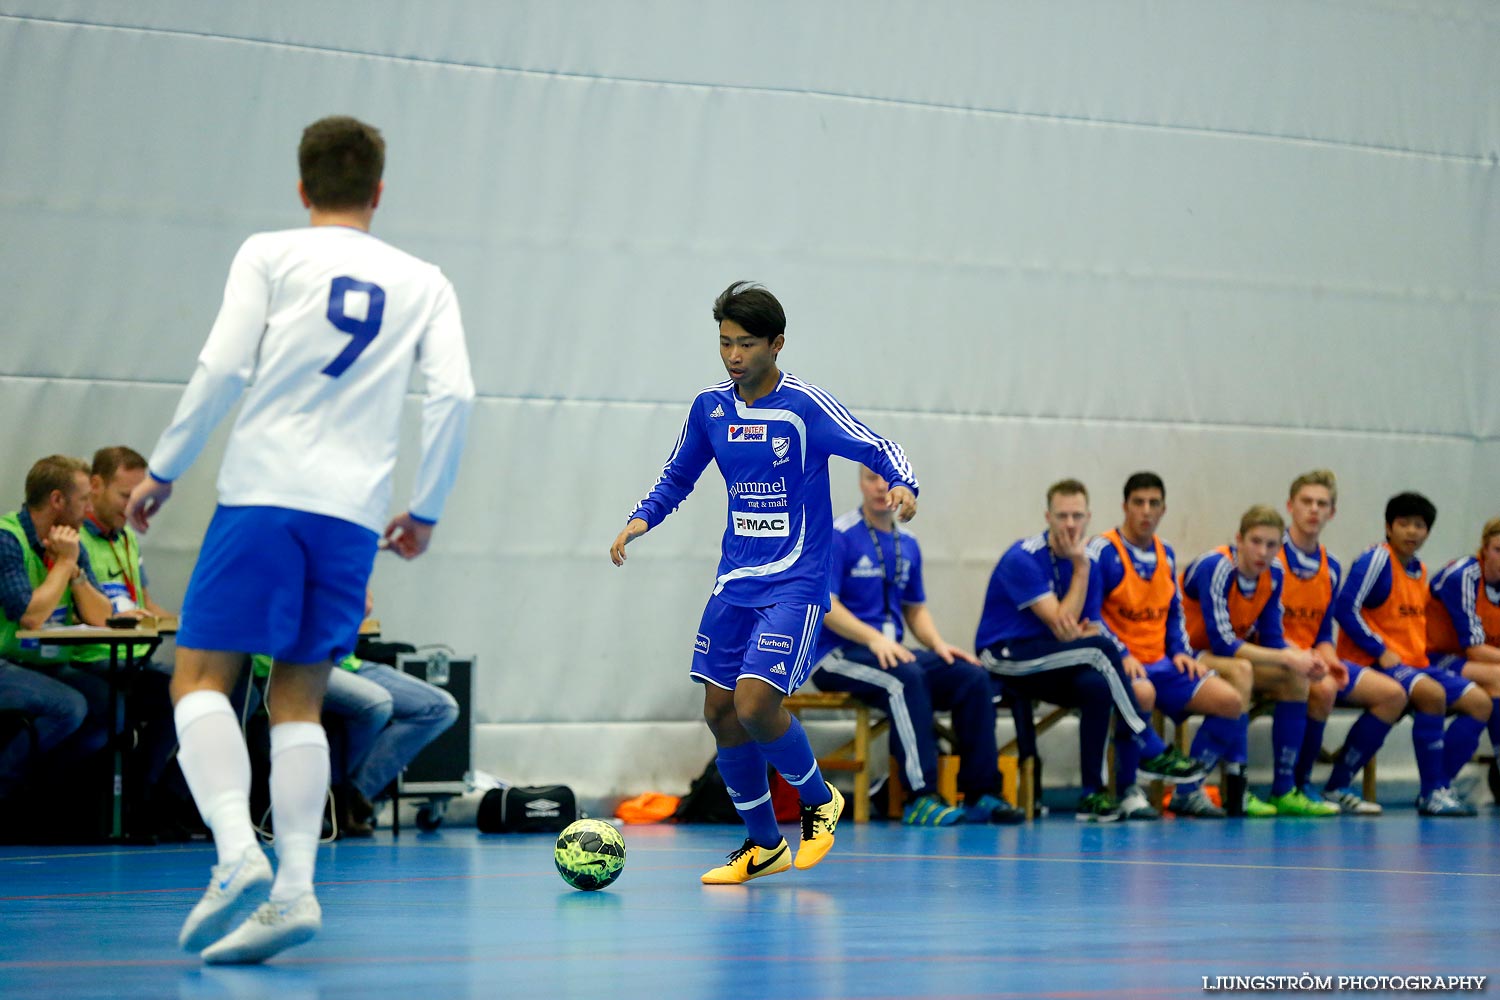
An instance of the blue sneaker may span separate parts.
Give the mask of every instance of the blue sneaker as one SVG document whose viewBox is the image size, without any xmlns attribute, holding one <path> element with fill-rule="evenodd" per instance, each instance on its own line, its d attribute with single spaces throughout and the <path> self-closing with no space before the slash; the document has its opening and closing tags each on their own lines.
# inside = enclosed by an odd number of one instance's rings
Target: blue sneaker
<svg viewBox="0 0 1500 1000">
<path fill-rule="evenodd" d="M 917 797 L 905 807 L 902 819 L 903 825 L 914 826 L 943 827 L 954 825 L 962 821 L 965 815 L 957 808 L 948 805 L 936 794 L 926 794 Z"/>
<path fill-rule="evenodd" d="M 1424 816 L 1439 817 L 1472 817 L 1478 814 L 1476 809 L 1459 799 L 1448 787 L 1437 789 L 1428 795 L 1420 797 L 1416 800 L 1416 806 L 1419 813 Z"/>
<path fill-rule="evenodd" d="M 963 809 L 964 820 L 969 823 L 1008 825 L 1023 823 L 1026 819 L 1025 813 L 1008 802 L 992 794 L 984 794 Z"/>
</svg>

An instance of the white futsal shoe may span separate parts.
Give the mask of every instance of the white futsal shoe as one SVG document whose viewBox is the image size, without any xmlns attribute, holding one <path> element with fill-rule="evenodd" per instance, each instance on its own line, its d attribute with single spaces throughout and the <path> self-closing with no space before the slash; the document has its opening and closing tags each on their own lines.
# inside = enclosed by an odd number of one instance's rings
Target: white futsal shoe
<svg viewBox="0 0 1500 1000">
<path fill-rule="evenodd" d="M 204 962 L 211 965 L 259 963 L 289 948 L 306 942 L 315 936 L 322 926 L 320 906 L 312 892 L 305 892 L 289 902 L 283 903 L 268 901 L 260 906 L 233 931 L 203 951 L 202 956 Z"/>
<path fill-rule="evenodd" d="M 265 898 L 273 878 L 271 865 L 257 844 L 246 849 L 239 860 L 213 866 L 208 888 L 188 916 L 181 929 L 178 944 L 185 950 L 197 952 L 223 936 L 236 918 Z"/>
</svg>

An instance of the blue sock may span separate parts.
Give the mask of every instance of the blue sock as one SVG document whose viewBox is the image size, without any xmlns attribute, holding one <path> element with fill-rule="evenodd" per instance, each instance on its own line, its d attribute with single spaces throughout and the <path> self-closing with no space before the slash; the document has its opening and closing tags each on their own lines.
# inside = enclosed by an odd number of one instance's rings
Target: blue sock
<svg viewBox="0 0 1500 1000">
<path fill-rule="evenodd" d="M 1116 759 L 1116 787 L 1121 791 L 1136 783 L 1138 767 L 1141 757 L 1139 748 L 1128 729 L 1123 723 L 1119 723 L 1114 743 Z"/>
<path fill-rule="evenodd" d="M 1494 699 L 1492 703 L 1492 710 L 1488 725 L 1488 731 L 1493 753 L 1500 757 L 1500 699 Z"/>
<path fill-rule="evenodd" d="M 1299 788 L 1308 788 L 1311 782 L 1311 770 L 1317 762 L 1321 750 L 1326 727 L 1326 720 L 1319 720 L 1308 717 L 1301 747 L 1298 756 L 1294 772 L 1294 785 Z"/>
<path fill-rule="evenodd" d="M 1331 791 L 1341 791 L 1351 786 L 1354 774 L 1376 754 L 1391 729 L 1391 725 L 1368 712 L 1364 712 L 1351 727 L 1343 747 L 1336 757 L 1325 788 Z"/>
<path fill-rule="evenodd" d="M 1420 785 L 1420 795 L 1424 797 L 1447 784 L 1444 772 L 1444 739 L 1442 715 L 1414 711 L 1412 737 L 1415 756 L 1419 771 Z"/>
<path fill-rule="evenodd" d="M 1167 745 L 1157 733 L 1149 725 L 1139 733 L 1133 734 L 1133 739 L 1141 758 L 1145 759 L 1157 756 L 1167 749 Z"/>
<path fill-rule="evenodd" d="M 1248 741 L 1249 715 L 1245 713 L 1232 720 L 1224 720 L 1229 728 L 1228 746 L 1224 755 L 1226 762 L 1233 764 L 1246 765 L 1248 761 Z"/>
<path fill-rule="evenodd" d="M 1459 715 L 1449 723 L 1444 736 L 1444 767 L 1445 783 L 1450 784 L 1462 769 L 1473 757 L 1485 729 L 1485 723 L 1466 715 Z"/>
<path fill-rule="evenodd" d="M 751 742 L 737 746 L 718 748 L 717 767 L 726 784 L 731 799 L 753 841 L 763 847 L 775 847 L 782 839 L 770 795 L 766 763 L 758 744 Z"/>
<path fill-rule="evenodd" d="M 1228 755 L 1234 741 L 1232 727 L 1236 721 L 1217 717 L 1207 717 L 1199 727 L 1190 749 L 1191 756 L 1203 763 L 1207 772 L 1211 772 L 1216 764 Z M 1189 794 L 1202 785 L 1202 779 L 1191 782 L 1177 783 L 1174 793 Z"/>
<path fill-rule="evenodd" d="M 791 715 L 788 730 L 774 741 L 758 744 L 762 754 L 798 792 L 803 804 L 816 806 L 827 803 L 832 798 L 817 764 L 804 729 L 796 717 Z"/>
<path fill-rule="evenodd" d="M 1272 797 L 1289 793 L 1295 786 L 1295 772 L 1307 726 L 1307 706 L 1305 701 L 1281 701 L 1276 703 L 1274 708 L 1271 734 L 1274 765 L 1274 775 L 1271 793 Z"/>
</svg>

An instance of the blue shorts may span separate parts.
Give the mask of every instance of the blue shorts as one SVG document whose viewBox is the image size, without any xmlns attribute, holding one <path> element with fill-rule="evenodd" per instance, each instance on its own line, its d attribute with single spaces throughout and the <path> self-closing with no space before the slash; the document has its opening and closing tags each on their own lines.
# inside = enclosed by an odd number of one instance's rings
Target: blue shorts
<svg viewBox="0 0 1500 1000">
<path fill-rule="evenodd" d="M 1181 721 L 1188 713 L 1187 706 L 1211 671 L 1202 676 L 1194 677 L 1178 670 L 1173 660 L 1169 657 L 1144 665 L 1147 677 L 1156 689 L 1156 709 L 1175 721 Z"/>
<path fill-rule="evenodd" d="M 805 682 L 812 669 L 814 650 L 825 610 L 817 605 L 783 603 L 757 608 L 730 605 L 715 594 L 708 601 L 695 640 L 691 675 L 696 681 L 733 691 L 741 677 L 754 677 L 789 695 Z"/>
<path fill-rule="evenodd" d="M 1380 667 L 1381 671 L 1396 680 L 1410 697 L 1413 686 L 1420 677 L 1427 677 L 1438 683 L 1443 687 L 1446 699 L 1446 704 L 1450 707 L 1463 695 L 1468 688 L 1474 686 L 1473 682 L 1450 670 L 1444 669 L 1414 668 L 1403 664 L 1388 670 Z"/>
<path fill-rule="evenodd" d="M 338 518 L 276 507 L 218 507 L 210 524 L 184 598 L 177 644 L 186 648 L 270 655 L 283 663 L 317 663 L 341 657 L 353 649 L 364 613 L 366 588 L 377 549 L 378 535 L 367 528 Z"/>
<path fill-rule="evenodd" d="M 1356 685 L 1361 674 L 1367 669 L 1372 669 L 1351 662 L 1347 660 L 1341 660 L 1348 673 L 1348 682 L 1336 693 L 1336 704 L 1346 704 Z"/>
<path fill-rule="evenodd" d="M 1440 654 L 1430 659 L 1429 670 L 1438 671 L 1445 671 L 1460 675 L 1467 663 L 1467 657 L 1462 654 Z"/>
</svg>

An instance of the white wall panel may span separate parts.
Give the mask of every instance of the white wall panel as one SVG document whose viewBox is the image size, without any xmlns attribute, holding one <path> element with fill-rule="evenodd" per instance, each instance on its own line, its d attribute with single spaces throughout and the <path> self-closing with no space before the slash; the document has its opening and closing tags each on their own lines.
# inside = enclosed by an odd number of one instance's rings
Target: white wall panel
<svg viewBox="0 0 1500 1000">
<path fill-rule="evenodd" d="M 709 304 L 732 278 L 758 277 L 781 296 L 791 317 L 784 367 L 833 391 L 910 451 L 925 488 L 916 530 L 926 549 L 933 611 L 948 638 L 969 642 L 992 561 L 1010 540 L 1037 529 L 1046 484 L 1076 474 L 1093 488 L 1096 529 L 1113 525 L 1122 478 L 1147 467 L 1168 479 L 1167 536 L 1185 559 L 1224 540 L 1249 502 L 1280 503 L 1292 475 L 1331 465 L 1344 491 L 1328 540 L 1346 560 L 1380 536 L 1384 499 L 1406 487 L 1426 491 L 1441 511 L 1427 554 L 1434 564 L 1471 547 L 1478 523 L 1500 510 L 1500 405 L 1487 377 L 1500 362 L 1499 14 L 1482 2 L 789 4 L 653 3 L 230 4 L 0 1 L 0 298 L 7 306 L 1 374 L 0 495 L 14 498 L 34 457 L 124 441 L 147 451 L 169 416 L 215 311 L 230 256 L 249 231 L 298 225 L 293 148 L 303 124 L 341 110 L 380 124 L 392 144 L 377 234 L 440 264 L 459 288 L 481 395 L 467 464 L 431 555 L 412 565 L 381 561 L 373 585 L 388 635 L 480 655 L 480 766 L 506 776 L 571 780 L 600 794 L 685 783 L 708 756 L 687 648 L 712 577 L 723 502 L 716 475 L 617 571 L 604 553 L 631 506 L 657 475 L 694 391 L 718 377 Z M 154 592 L 178 601 L 212 502 L 218 442 L 186 479 L 147 545 Z M 835 509 L 854 505 L 853 469 L 834 470 Z M 414 400 L 400 487 L 413 474 Z"/>
</svg>

